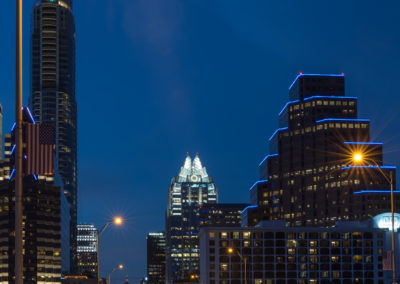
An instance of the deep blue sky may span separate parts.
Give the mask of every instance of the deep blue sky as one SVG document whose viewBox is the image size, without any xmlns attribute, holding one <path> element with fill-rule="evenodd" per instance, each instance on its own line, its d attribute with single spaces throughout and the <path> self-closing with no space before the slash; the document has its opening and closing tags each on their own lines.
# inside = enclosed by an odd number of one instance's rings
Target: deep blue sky
<svg viewBox="0 0 400 284">
<path fill-rule="evenodd" d="M 197 152 L 218 186 L 220 202 L 249 202 L 248 189 L 258 177 L 258 164 L 267 152 L 267 140 L 278 125 L 277 115 L 288 99 L 288 87 L 299 71 L 310 73 L 346 73 L 346 95 L 359 96 L 359 117 L 372 119 L 372 136 L 375 141 L 385 142 L 386 163 L 399 165 L 400 126 L 399 121 L 400 36 L 399 2 L 395 0 L 382 3 L 375 1 L 278 1 L 130 0 L 75 0 L 74 7 L 76 23 L 78 125 L 79 129 L 79 222 L 94 223 L 99 228 L 116 213 L 127 217 L 124 228 L 109 228 L 101 239 L 102 274 L 107 274 L 117 263 L 125 263 L 127 270 L 115 273 L 114 282 L 121 283 L 126 274 L 134 284 L 145 275 L 146 248 L 145 243 L 146 232 L 163 230 L 168 186 L 172 177 L 177 174 L 187 151 L 193 155 Z M 0 102 L 3 106 L 5 133 L 9 130 L 13 120 L 14 89 L 15 1 L 2 2 L 0 60 Z M 34 0 L 25 0 L 24 16 L 25 102 L 29 93 L 29 33 L 30 11 Z"/>
</svg>

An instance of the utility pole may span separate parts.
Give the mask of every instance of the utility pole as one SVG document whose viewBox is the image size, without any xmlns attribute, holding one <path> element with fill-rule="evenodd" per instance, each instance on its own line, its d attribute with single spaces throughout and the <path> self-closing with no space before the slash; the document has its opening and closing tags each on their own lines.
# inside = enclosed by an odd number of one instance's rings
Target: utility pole
<svg viewBox="0 0 400 284">
<path fill-rule="evenodd" d="M 22 135 L 22 126 L 23 128 L 22 119 L 22 0 L 16 0 L 16 110 L 16 125 L 15 140 L 16 144 L 15 157 L 15 232 L 15 284 L 23 284 L 23 245 L 22 222 L 22 205 L 23 183 L 23 168 L 22 158 L 23 154 Z"/>
</svg>

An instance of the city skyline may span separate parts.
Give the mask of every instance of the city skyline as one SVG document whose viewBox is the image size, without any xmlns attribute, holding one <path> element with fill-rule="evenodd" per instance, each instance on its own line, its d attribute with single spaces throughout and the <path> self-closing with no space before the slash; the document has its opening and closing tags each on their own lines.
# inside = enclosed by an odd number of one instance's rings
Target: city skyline
<svg viewBox="0 0 400 284">
<path fill-rule="evenodd" d="M 168 182 L 181 162 L 180 157 L 186 152 L 199 152 L 219 186 L 221 202 L 249 202 L 248 190 L 257 178 L 257 165 L 266 153 L 266 145 L 269 135 L 277 126 L 275 118 L 287 99 L 287 87 L 300 70 L 309 73 L 345 73 L 350 83 L 346 92 L 360 98 L 360 117 L 372 118 L 372 140 L 385 142 L 385 163 L 398 165 L 399 153 L 394 151 L 399 140 L 396 88 L 395 83 L 399 75 L 399 41 L 396 37 L 398 22 L 393 13 L 400 7 L 393 1 L 384 6 L 374 6 L 371 1 L 362 7 L 340 1 L 333 7 L 318 3 L 287 3 L 245 7 L 243 16 L 238 5 L 187 3 L 172 2 L 172 9 L 156 1 L 158 23 L 163 23 L 161 32 L 150 36 L 148 22 L 153 20 L 148 6 L 142 1 L 99 1 L 94 14 L 92 1 L 77 3 L 74 8 L 77 22 L 77 48 L 78 52 L 77 95 L 80 119 L 80 179 L 79 222 L 94 222 L 98 228 L 114 213 L 124 213 L 128 218 L 125 229 L 108 231 L 104 234 L 103 256 L 110 256 L 112 251 L 127 264 L 130 279 L 144 276 L 145 262 L 143 245 L 145 233 L 162 228 Z M 9 99 L 13 93 L 13 39 L 2 46 L 2 58 L 0 101 L 3 105 L 3 133 L 8 132 L 13 120 L 13 100 Z M 26 1 L 24 9 L 25 103 L 29 93 L 29 16 L 33 1 Z M 124 243 L 137 242 L 127 258 L 124 249 L 110 245 L 117 236 Z M 1 26 L 14 26 L 13 12 L 1 19 Z M 286 24 L 267 11 L 278 11 L 290 20 Z M 189 19 L 199 20 L 200 12 L 208 19 L 201 27 Z M 104 274 L 116 264 L 111 260 L 104 263 Z M 111 50 L 119 50 L 107 59 L 100 56 Z M 109 94 L 121 96 L 121 101 L 107 100 Z M 153 213 L 145 205 L 152 201 L 156 209 Z M 12 39 L 14 32 L 5 30 L 5 37 Z M 15 11 L 10 3 L 5 3 L 5 10 Z M 333 12 L 325 20 L 327 6 Z M 211 128 L 207 138 L 200 134 Z M 122 112 L 126 105 L 130 106 L 130 111 Z M 91 42 L 96 42 L 96 49 L 91 49 Z M 112 151 L 104 151 L 108 147 L 112 147 Z M 130 132 L 123 133 L 127 126 Z M 96 139 L 95 144 L 89 137 Z"/>
</svg>

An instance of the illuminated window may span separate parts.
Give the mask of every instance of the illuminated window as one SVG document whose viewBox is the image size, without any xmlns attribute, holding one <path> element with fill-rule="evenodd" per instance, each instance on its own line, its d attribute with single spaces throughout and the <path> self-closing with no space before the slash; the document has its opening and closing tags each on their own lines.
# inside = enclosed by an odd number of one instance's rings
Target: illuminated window
<svg viewBox="0 0 400 284">
<path fill-rule="evenodd" d="M 361 263 L 362 261 L 362 256 L 360 255 L 354 255 L 353 258 L 353 262 L 356 263 Z"/>
<path fill-rule="evenodd" d="M 339 256 L 332 256 L 331 259 L 332 262 L 335 263 L 339 262 Z"/>
<path fill-rule="evenodd" d="M 340 271 L 333 271 L 332 273 L 332 277 L 335 278 L 340 278 Z"/>
<path fill-rule="evenodd" d="M 314 255 L 312 254 L 317 254 L 317 249 L 313 248 L 310 248 L 309 250 L 309 254 Z M 310 260 L 312 257 L 313 256 L 310 256 Z"/>
</svg>

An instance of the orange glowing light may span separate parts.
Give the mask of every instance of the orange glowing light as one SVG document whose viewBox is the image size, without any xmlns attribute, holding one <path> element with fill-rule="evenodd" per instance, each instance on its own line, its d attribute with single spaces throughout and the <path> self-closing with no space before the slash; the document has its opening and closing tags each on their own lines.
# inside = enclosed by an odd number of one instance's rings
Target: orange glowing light
<svg viewBox="0 0 400 284">
<path fill-rule="evenodd" d="M 354 161 L 357 162 L 361 162 L 363 159 L 363 155 L 360 153 L 354 153 L 353 158 Z"/>
<path fill-rule="evenodd" d="M 123 221 L 121 217 L 117 217 L 115 218 L 114 219 L 114 223 L 118 225 L 122 224 Z"/>
</svg>

